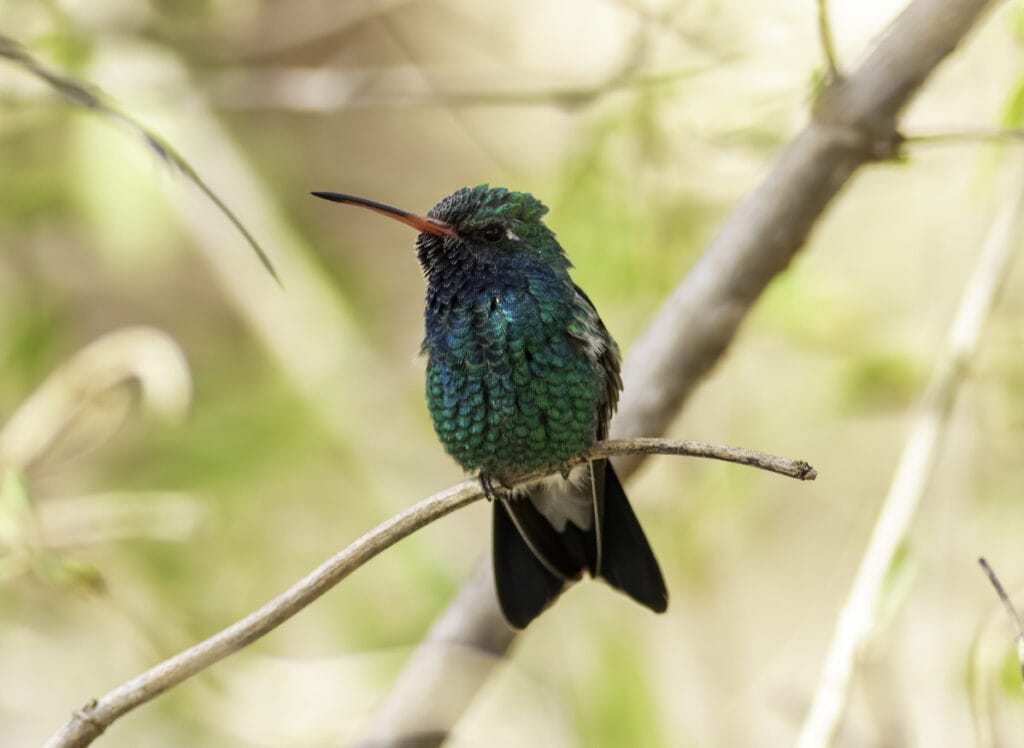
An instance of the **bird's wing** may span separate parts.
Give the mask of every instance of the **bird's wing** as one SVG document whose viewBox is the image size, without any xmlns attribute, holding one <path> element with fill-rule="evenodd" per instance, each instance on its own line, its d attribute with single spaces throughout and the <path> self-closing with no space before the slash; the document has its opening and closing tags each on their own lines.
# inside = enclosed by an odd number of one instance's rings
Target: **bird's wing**
<svg viewBox="0 0 1024 748">
<path fill-rule="evenodd" d="M 570 338 L 588 355 L 601 365 L 604 375 L 604 393 L 601 404 L 601 411 L 596 439 L 600 440 L 607 437 L 608 425 L 616 408 L 622 385 L 620 370 L 620 353 L 617 345 L 612 338 L 589 298 L 583 290 L 574 284 L 576 316 L 568 328 Z"/>
<path fill-rule="evenodd" d="M 601 365 L 604 376 L 604 389 L 601 401 L 596 440 L 607 438 L 609 422 L 615 410 L 622 385 L 620 373 L 620 356 L 618 348 L 586 293 L 574 283 L 576 317 L 569 327 L 570 338 L 576 340 L 585 353 Z M 601 568 L 603 554 L 604 520 L 604 508 L 606 460 L 597 460 L 589 464 L 590 477 L 589 484 L 592 500 L 594 536 L 596 545 L 597 569 Z"/>
</svg>

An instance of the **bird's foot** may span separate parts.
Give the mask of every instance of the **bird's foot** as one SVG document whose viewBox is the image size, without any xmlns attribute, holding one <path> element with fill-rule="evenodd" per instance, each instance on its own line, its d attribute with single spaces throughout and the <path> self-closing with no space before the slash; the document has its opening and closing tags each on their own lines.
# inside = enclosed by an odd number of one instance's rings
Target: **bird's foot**
<svg viewBox="0 0 1024 748">
<path fill-rule="evenodd" d="M 571 472 L 574 466 L 567 462 L 562 464 L 558 467 L 558 471 L 564 480 L 569 480 Z"/>
<path fill-rule="evenodd" d="M 498 487 L 495 486 L 494 479 L 492 475 L 485 471 L 480 471 L 478 476 L 483 494 L 488 501 L 492 501 L 497 498 L 498 499 L 506 498 L 510 493 L 509 487 L 505 486 L 500 479 L 497 479 Z"/>
<path fill-rule="evenodd" d="M 493 485 L 492 477 L 488 473 L 481 471 L 478 476 L 482 491 L 485 499 L 489 501 L 493 501 L 497 495 Z"/>
</svg>

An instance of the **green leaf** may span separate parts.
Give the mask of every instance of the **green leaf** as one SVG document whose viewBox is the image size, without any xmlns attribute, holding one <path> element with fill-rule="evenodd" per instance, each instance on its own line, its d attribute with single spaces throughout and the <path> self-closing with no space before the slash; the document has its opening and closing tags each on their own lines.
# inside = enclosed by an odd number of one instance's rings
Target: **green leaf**
<svg viewBox="0 0 1024 748">
<path fill-rule="evenodd" d="M 1024 126 L 1024 76 L 1022 76 L 1015 85 L 1011 92 L 1003 109 L 1001 117 L 1002 125 L 1007 128 L 1016 128 Z"/>
<path fill-rule="evenodd" d="M 27 529 L 31 520 L 32 507 L 26 484 L 22 475 L 14 470 L 5 470 L 0 478 L 0 547 L 5 546 L 12 549 L 18 549 L 24 545 Z"/>
<path fill-rule="evenodd" d="M 916 564 L 905 541 L 899 548 L 888 568 L 879 596 L 878 605 L 879 612 L 878 619 L 882 621 L 890 621 L 902 606 L 904 600 L 911 589 L 916 572 Z"/>
<path fill-rule="evenodd" d="M 843 386 L 845 403 L 849 408 L 859 410 L 864 409 L 879 410 L 896 407 L 906 407 L 920 392 L 924 378 L 923 373 L 913 360 L 904 355 L 891 353 L 879 354 L 870 354 L 852 362 L 845 373 Z"/>
</svg>

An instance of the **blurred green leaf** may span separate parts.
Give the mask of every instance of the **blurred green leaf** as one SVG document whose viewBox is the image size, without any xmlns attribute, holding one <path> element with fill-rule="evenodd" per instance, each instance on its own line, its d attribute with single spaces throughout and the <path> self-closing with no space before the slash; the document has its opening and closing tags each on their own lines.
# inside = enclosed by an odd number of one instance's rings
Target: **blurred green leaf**
<svg viewBox="0 0 1024 748">
<path fill-rule="evenodd" d="M 23 476 L 12 470 L 4 470 L 0 478 L 0 545 L 16 550 L 25 544 L 32 511 L 27 485 Z"/>
<path fill-rule="evenodd" d="M 579 722 L 582 733 L 582 744 L 591 748 L 630 746 L 653 748 L 670 745 L 657 720 L 659 695 L 654 692 L 650 679 L 643 666 L 643 661 L 637 658 L 634 644 L 616 631 L 600 638 L 600 650 L 594 653 L 594 662 L 600 662 L 602 671 L 615 676 L 589 680 L 587 690 L 578 694 L 577 707 L 582 713 Z"/>
<path fill-rule="evenodd" d="M 1001 659 L 999 671 L 999 683 L 1004 695 L 1019 703 L 1024 703 L 1024 674 L 1014 646 L 1011 637 L 1007 636 L 1009 641 L 1005 656 Z"/>
<path fill-rule="evenodd" d="M 917 398 L 923 385 L 925 374 L 910 357 L 896 353 L 877 353 L 856 358 L 849 363 L 843 377 L 843 389 L 845 405 L 852 410 L 879 410 L 905 407 Z"/>
<path fill-rule="evenodd" d="M 248 229 L 215 191 L 206 182 L 183 156 L 169 143 L 143 125 L 133 117 L 112 104 L 95 88 L 90 85 L 53 71 L 41 63 L 13 39 L 0 34 L 0 56 L 46 83 L 72 103 L 102 115 L 125 126 L 140 138 L 145 145 L 158 156 L 196 186 L 221 212 L 241 234 L 267 270 L 276 280 L 280 280 L 274 267 L 265 251 Z"/>
<path fill-rule="evenodd" d="M 80 70 L 87 65 L 92 56 L 93 44 L 87 35 L 76 33 L 72 24 L 66 22 L 61 24 L 59 30 L 39 36 L 33 39 L 33 46 L 37 48 L 61 67 L 73 70 Z"/>
<path fill-rule="evenodd" d="M 1024 125 L 1024 76 L 1021 76 L 1009 94 L 1003 107 L 1001 118 L 1002 125 L 1007 128 L 1018 128 Z"/>
<path fill-rule="evenodd" d="M 38 579 L 49 586 L 60 590 L 98 594 L 106 592 L 106 582 L 98 568 L 93 565 L 76 558 L 51 554 L 44 554 L 36 558 L 33 569 Z"/>
<path fill-rule="evenodd" d="M 108 127 L 103 127 L 93 118 L 78 118 L 71 125 L 72 148 L 67 162 L 68 182 L 75 205 L 93 234 L 90 244 L 103 254 L 108 263 L 124 272 L 148 263 L 162 264 L 181 243 L 181 235 L 176 229 L 177 224 L 159 187 L 160 174 L 156 173 L 151 161 L 134 158 L 129 143 Z"/>
<path fill-rule="evenodd" d="M 10 377 L 0 384 L 0 395 L 6 394 L 2 387 L 12 385 L 18 389 L 10 395 L 21 396 L 37 385 L 50 371 L 61 356 L 61 343 L 65 339 L 67 319 L 60 307 L 58 300 L 27 293 L 20 294 L 13 309 L 0 323 L 0 365 Z"/>
<path fill-rule="evenodd" d="M 880 628 L 884 627 L 902 607 L 903 602 L 910 591 L 917 571 L 917 563 L 909 547 L 908 543 L 904 542 L 899 548 L 888 569 L 880 592 L 878 620 Z"/>
</svg>

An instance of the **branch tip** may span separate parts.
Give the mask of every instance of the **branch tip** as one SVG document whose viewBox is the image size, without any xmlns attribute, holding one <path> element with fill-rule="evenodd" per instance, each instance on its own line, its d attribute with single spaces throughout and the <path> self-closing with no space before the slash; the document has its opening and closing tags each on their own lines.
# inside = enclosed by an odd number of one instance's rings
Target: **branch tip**
<svg viewBox="0 0 1024 748">
<path fill-rule="evenodd" d="M 1021 665 L 1022 682 L 1024 679 L 1024 625 L 1018 613 L 995 572 L 984 557 L 980 557 L 978 561 L 996 592 L 1015 631 L 1015 641 L 1018 659 Z"/>
</svg>

